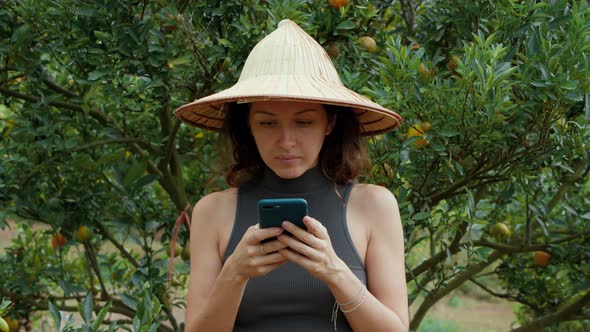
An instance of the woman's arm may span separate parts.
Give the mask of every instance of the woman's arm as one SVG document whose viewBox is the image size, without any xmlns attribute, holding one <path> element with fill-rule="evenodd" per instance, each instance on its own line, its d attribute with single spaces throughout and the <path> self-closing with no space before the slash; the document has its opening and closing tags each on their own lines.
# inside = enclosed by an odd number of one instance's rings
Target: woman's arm
<svg viewBox="0 0 590 332">
<path fill-rule="evenodd" d="M 407 331 L 409 327 L 409 314 L 405 274 L 403 230 L 397 202 L 393 194 L 385 188 L 372 185 L 358 185 L 354 204 L 359 216 L 364 216 L 361 222 L 366 222 L 369 229 L 369 236 L 365 260 L 368 282 L 368 293 L 363 303 L 356 310 L 345 314 L 354 331 Z M 336 278 L 331 287 L 338 302 L 343 303 L 353 300 L 360 286 L 357 278 L 350 272 Z M 348 310 L 354 308 L 355 304 L 342 308 Z"/>
<path fill-rule="evenodd" d="M 284 247 L 277 241 L 266 243 L 264 248 L 268 255 L 261 255 L 259 248 L 261 240 L 280 234 L 283 230 L 279 228 L 258 229 L 254 226 L 250 227 L 244 235 L 234 251 L 224 264 L 220 250 L 220 234 L 229 221 L 232 225 L 235 218 L 236 196 L 235 191 L 227 191 L 210 194 L 204 197 L 195 205 L 192 216 L 190 244 L 191 253 L 189 283 L 189 287 L 187 295 L 186 326 L 186 332 L 207 331 L 233 331 L 235 320 L 245 287 L 249 278 L 267 274 L 286 261 L 280 254 L 273 252 Z"/>
<path fill-rule="evenodd" d="M 386 188 L 370 185 L 358 185 L 351 196 L 349 209 L 353 209 L 355 217 L 368 226 L 368 239 L 365 263 L 368 281 L 368 291 L 363 292 L 361 283 L 344 262 L 335 254 L 326 229 L 319 221 L 309 217 L 304 219 L 308 232 L 286 223 L 284 228 L 299 239 L 282 236 L 278 238 L 295 251 L 281 249 L 280 253 L 291 261 L 302 266 L 312 274 L 326 283 L 339 303 L 355 302 L 341 308 L 345 311 L 352 310 L 344 314 L 354 331 L 407 331 L 409 324 L 408 313 L 407 290 L 405 279 L 404 252 L 404 242 L 398 206 L 394 196 Z"/>
</svg>

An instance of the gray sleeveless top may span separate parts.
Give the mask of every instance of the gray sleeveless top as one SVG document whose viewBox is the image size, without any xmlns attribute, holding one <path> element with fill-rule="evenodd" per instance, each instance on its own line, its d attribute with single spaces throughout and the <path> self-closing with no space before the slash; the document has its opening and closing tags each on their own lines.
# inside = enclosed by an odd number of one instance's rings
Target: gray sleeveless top
<svg viewBox="0 0 590 332">
<path fill-rule="evenodd" d="M 266 275 L 248 280 L 235 321 L 234 331 L 302 331 L 309 332 L 334 330 L 331 314 L 335 299 L 325 284 L 294 263 L 288 262 Z M 339 197 L 332 182 L 324 176 L 317 166 L 296 179 L 282 179 L 268 169 L 260 181 L 239 187 L 238 192 L 236 219 L 225 255 L 226 259 L 231 255 L 248 227 L 257 223 L 257 201 L 262 198 L 276 198 L 299 197 L 307 199 L 309 215 L 320 221 L 327 229 L 335 251 L 363 283 L 367 284 L 365 267 L 354 246 L 347 227 L 346 218 L 346 204 L 352 185 L 338 186 Z M 343 314 L 339 312 L 337 324 L 338 331 L 353 331 Z"/>
</svg>

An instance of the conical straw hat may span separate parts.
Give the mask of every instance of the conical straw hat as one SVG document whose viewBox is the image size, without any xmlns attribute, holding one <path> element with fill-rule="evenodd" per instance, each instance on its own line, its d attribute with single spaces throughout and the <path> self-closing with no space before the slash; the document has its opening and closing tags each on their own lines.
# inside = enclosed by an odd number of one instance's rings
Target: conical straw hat
<svg viewBox="0 0 590 332">
<path fill-rule="evenodd" d="M 238 82 L 230 88 L 182 106 L 176 110 L 176 116 L 187 124 L 205 129 L 218 131 L 223 128 L 224 104 L 230 102 L 244 103 L 273 100 L 313 102 L 349 107 L 360 115 L 361 131 L 363 135 L 380 134 L 398 127 L 402 119 L 400 115 L 377 104 L 365 97 L 345 87 L 342 83 L 334 66 L 325 50 L 309 35 L 291 20 L 282 20 L 275 31 L 265 37 L 253 48 L 246 61 Z"/>
</svg>

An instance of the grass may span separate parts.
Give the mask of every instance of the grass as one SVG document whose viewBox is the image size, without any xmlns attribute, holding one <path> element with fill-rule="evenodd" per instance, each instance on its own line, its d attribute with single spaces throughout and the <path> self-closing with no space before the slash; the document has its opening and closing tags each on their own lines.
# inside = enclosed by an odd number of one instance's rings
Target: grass
<svg viewBox="0 0 590 332">
<path fill-rule="evenodd" d="M 416 332 L 463 332 L 455 322 L 446 320 L 438 319 L 426 318 L 422 323 Z"/>
</svg>

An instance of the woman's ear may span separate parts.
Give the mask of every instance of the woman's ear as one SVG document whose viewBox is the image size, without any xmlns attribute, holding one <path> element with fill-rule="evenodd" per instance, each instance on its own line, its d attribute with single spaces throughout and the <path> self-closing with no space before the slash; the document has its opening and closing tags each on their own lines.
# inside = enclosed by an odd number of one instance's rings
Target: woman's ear
<svg viewBox="0 0 590 332">
<path fill-rule="evenodd" d="M 335 113 L 333 113 L 329 115 L 328 121 L 328 125 L 327 125 L 325 134 L 326 136 L 330 135 L 335 125 L 337 114 Z"/>
</svg>

